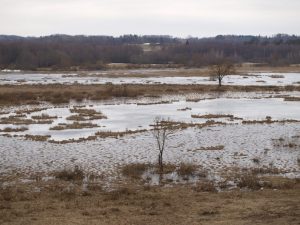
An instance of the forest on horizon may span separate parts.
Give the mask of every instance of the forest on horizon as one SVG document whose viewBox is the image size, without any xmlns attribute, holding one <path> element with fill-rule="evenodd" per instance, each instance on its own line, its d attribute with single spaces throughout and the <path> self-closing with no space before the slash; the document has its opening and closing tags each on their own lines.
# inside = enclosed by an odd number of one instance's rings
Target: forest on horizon
<svg viewBox="0 0 300 225">
<path fill-rule="evenodd" d="M 281 34 L 270 37 L 245 35 L 219 35 L 215 37 L 205 38 L 179 38 L 163 35 L 146 35 L 142 36 L 134 35 L 124 35 L 119 37 L 105 36 L 90 36 L 78 35 L 74 36 L 66 35 L 53 35 L 41 37 L 24 37 L 9 35 L 0 35 L 0 69 L 10 69 L 33 70 L 45 69 L 56 70 L 91 69 L 104 69 L 106 64 L 110 63 L 147 64 L 159 64 L 180 65 L 188 67 L 199 67 L 212 65 L 221 60 L 225 59 L 234 63 L 242 63 L 246 62 L 267 64 L 271 66 L 280 66 L 300 63 L 300 36 Z"/>
</svg>

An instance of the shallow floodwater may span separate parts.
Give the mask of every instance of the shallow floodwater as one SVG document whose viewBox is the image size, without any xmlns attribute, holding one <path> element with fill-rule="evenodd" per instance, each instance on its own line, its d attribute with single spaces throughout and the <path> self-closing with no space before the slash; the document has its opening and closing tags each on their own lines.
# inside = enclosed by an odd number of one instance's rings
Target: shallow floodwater
<svg viewBox="0 0 300 225">
<path fill-rule="evenodd" d="M 79 74 L 40 73 L 31 73 L 13 72 L 11 73 L 0 73 L 0 85 L 11 84 L 53 84 L 57 83 L 64 84 L 73 84 L 77 83 L 82 84 L 104 84 L 108 83 L 117 84 L 180 84 L 184 85 L 193 84 L 200 84 L 215 85 L 219 82 L 215 80 L 211 80 L 209 76 L 183 76 L 164 76 L 160 77 L 155 76 L 147 77 L 126 77 L 126 73 L 122 76 L 113 76 L 109 77 L 109 72 L 100 72 L 95 74 L 91 73 L 88 73 L 83 76 Z M 223 78 L 223 85 L 255 85 L 259 86 L 272 85 L 278 86 L 289 85 L 300 85 L 300 73 L 253 73 L 255 74 L 243 75 L 229 75 Z M 131 74 L 130 70 L 127 74 Z"/>
<path fill-rule="evenodd" d="M 282 120 L 289 119 L 300 120 L 300 106 L 299 102 L 285 101 L 280 98 L 255 99 L 241 98 L 237 99 L 224 98 L 202 100 L 198 102 L 191 102 L 184 100 L 176 101 L 164 104 L 152 104 L 148 105 L 134 104 L 111 104 L 95 103 L 89 106 L 85 106 L 85 108 L 94 109 L 98 112 L 102 112 L 108 118 L 98 120 L 86 121 L 97 125 L 100 127 L 79 129 L 57 130 L 48 130 L 52 127 L 62 123 L 71 123 L 74 121 L 66 120 L 67 117 L 74 114 L 69 111 L 73 106 L 62 108 L 52 108 L 32 113 L 27 115 L 28 120 L 33 116 L 44 114 L 59 117 L 51 124 L 38 124 L 24 125 L 29 129 L 23 132 L 9 133 L 11 134 L 22 135 L 26 134 L 35 135 L 51 135 L 51 140 L 61 140 L 76 139 L 93 135 L 98 131 L 111 131 L 116 132 L 120 131 L 133 130 L 149 129 L 155 118 L 160 117 L 164 119 L 169 119 L 174 121 L 200 123 L 205 123 L 208 119 L 200 118 L 192 118 L 191 115 L 221 114 L 225 115 L 229 114 L 247 120 L 262 120 L 269 116 L 274 120 Z M 241 123 L 241 119 L 232 121 L 228 118 L 220 118 L 213 120 L 229 123 Z M 1 124 L 0 129 L 7 127 L 19 127 L 11 125 Z M 14 113 L 0 115 L 0 117 L 7 117 L 14 114 Z"/>
<path fill-rule="evenodd" d="M 255 124 L 247 125 L 235 124 L 231 125 L 199 128 L 191 128 L 176 131 L 166 142 L 166 149 L 164 153 L 164 161 L 172 163 L 189 162 L 200 166 L 204 169 L 215 174 L 219 172 L 222 173 L 232 167 L 245 167 L 250 168 L 259 166 L 252 160 L 257 157 L 260 161 L 259 168 L 264 166 L 284 169 L 289 176 L 300 177 L 300 173 L 297 160 L 300 156 L 298 148 L 289 148 L 288 143 L 300 144 L 300 125 L 293 123 L 283 124 L 273 124 Z M 100 174 L 105 173 L 110 179 L 116 168 L 121 165 L 129 163 L 138 162 L 143 163 L 156 162 L 157 158 L 157 149 L 155 140 L 150 131 L 138 134 L 125 136 L 118 138 L 103 138 L 93 141 L 66 144 L 60 145 L 47 142 L 37 142 L 16 138 L 0 137 L 0 174 L 10 173 L 14 174 L 18 171 L 25 173 L 54 171 L 65 168 L 74 168 L 75 165 L 82 167 L 86 171 Z M 215 146 L 223 145 L 225 150 L 201 150 L 202 147 Z M 278 147 L 278 140 L 285 140 L 280 142 Z"/>
</svg>

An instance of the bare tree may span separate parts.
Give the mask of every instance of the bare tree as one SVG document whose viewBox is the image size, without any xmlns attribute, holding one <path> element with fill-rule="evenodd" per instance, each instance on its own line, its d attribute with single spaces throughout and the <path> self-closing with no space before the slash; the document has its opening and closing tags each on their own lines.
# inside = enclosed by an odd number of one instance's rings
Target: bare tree
<svg viewBox="0 0 300 225">
<path fill-rule="evenodd" d="M 233 64 L 229 62 L 222 61 L 216 64 L 211 67 L 210 72 L 211 76 L 217 78 L 220 86 L 222 85 L 222 81 L 225 76 L 231 74 L 233 74 L 235 71 L 234 65 Z"/>
<path fill-rule="evenodd" d="M 173 130 L 169 119 L 167 120 L 163 120 L 162 118 L 158 117 L 156 117 L 154 121 L 153 128 L 152 132 L 154 137 L 156 141 L 157 146 L 159 151 L 158 159 L 158 163 L 160 170 L 161 174 L 163 171 L 163 155 L 168 137 L 173 133 Z"/>
</svg>

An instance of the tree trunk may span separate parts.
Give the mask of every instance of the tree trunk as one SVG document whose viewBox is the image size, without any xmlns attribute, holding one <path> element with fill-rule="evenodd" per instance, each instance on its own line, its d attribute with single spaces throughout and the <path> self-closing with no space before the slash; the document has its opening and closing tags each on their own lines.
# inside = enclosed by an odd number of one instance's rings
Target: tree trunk
<svg viewBox="0 0 300 225">
<path fill-rule="evenodd" d="M 163 171 L 163 165 L 162 152 L 159 154 L 158 162 L 160 170 L 160 173 L 164 172 Z"/>
<path fill-rule="evenodd" d="M 221 77 L 218 78 L 219 82 L 219 86 L 221 86 L 222 79 L 221 78 Z"/>
</svg>

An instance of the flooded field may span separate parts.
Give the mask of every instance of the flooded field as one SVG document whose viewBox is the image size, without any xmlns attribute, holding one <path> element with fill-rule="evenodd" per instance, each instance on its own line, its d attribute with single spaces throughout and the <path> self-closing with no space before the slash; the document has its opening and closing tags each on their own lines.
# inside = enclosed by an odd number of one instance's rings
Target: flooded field
<svg viewBox="0 0 300 225">
<path fill-rule="evenodd" d="M 75 197 L 100 196 L 101 202 L 106 205 L 108 196 L 113 203 L 118 199 L 123 202 L 123 197 L 129 198 L 137 195 L 130 193 L 158 194 L 155 188 L 165 191 L 180 187 L 187 193 L 219 194 L 226 193 L 245 193 L 249 190 L 260 190 L 254 193 L 286 191 L 299 192 L 300 166 L 300 110 L 299 73 L 249 73 L 241 75 L 227 75 L 223 81 L 224 87 L 219 87 L 218 82 L 203 73 L 198 76 L 194 73 L 174 70 L 168 70 L 161 74 L 161 70 L 126 70 L 117 72 L 53 73 L 37 73 L 7 72 L 0 74 L 0 174 L 0 199 L 18 199 L 22 202 L 28 196 L 53 194 L 53 199 L 69 199 Z M 163 145 L 163 167 L 157 162 Z"/>
<path fill-rule="evenodd" d="M 297 160 L 299 156 L 299 148 L 297 147 L 288 147 L 292 143 L 296 146 L 300 144 L 300 125 L 292 122 L 284 125 L 275 123 L 266 125 L 260 124 L 253 124 L 245 126 L 240 124 L 213 126 L 201 129 L 195 128 L 189 128 L 181 131 L 177 130 L 167 142 L 167 149 L 165 153 L 165 160 L 172 163 L 185 162 L 199 164 L 209 171 L 215 176 L 225 168 L 234 166 L 247 167 L 254 167 L 258 165 L 253 160 L 257 158 L 261 166 L 280 168 L 287 176 L 298 177 L 300 176 Z M 118 138 L 101 138 L 97 140 L 85 142 L 64 144 L 56 144 L 45 142 L 36 142 L 18 138 L 0 137 L 0 164 L 1 173 L 5 174 L 9 174 L 15 170 L 25 172 L 29 174 L 33 172 L 46 172 L 66 168 L 71 168 L 75 165 L 79 165 L 88 171 L 98 173 L 113 174 L 117 167 L 128 163 L 139 162 L 145 163 L 150 162 L 156 162 L 157 156 L 156 144 L 151 132 L 145 132 L 143 133 L 130 135 Z M 217 150 L 205 150 L 206 147 L 223 145 L 225 149 Z"/>
<path fill-rule="evenodd" d="M 187 76 L 184 71 L 180 74 L 172 75 L 172 70 L 168 72 L 165 76 L 149 76 L 143 74 L 152 73 L 157 74 L 159 70 L 152 71 L 142 70 L 132 71 L 130 70 L 121 74 L 113 71 L 92 73 L 91 71 L 83 74 L 79 73 L 70 73 L 66 74 L 60 73 L 21 73 L 23 72 L 0 73 L 0 85 L 11 84 L 57 84 L 57 83 L 66 85 L 78 83 L 79 84 L 105 84 L 109 83 L 114 84 L 184 84 L 182 85 L 195 84 L 214 85 L 218 82 L 207 75 L 199 74 L 200 75 Z M 250 73 L 246 75 L 229 75 L 223 78 L 223 85 L 245 85 L 266 86 L 271 85 L 275 86 L 294 85 L 300 85 L 300 73 Z"/>
<path fill-rule="evenodd" d="M 206 171 L 209 180 L 216 183 L 224 181 L 224 171 L 230 172 L 232 168 L 253 169 L 282 176 L 291 178 L 300 177 L 299 165 L 300 127 L 300 92 L 292 89 L 263 89 L 266 85 L 283 86 L 290 85 L 299 86 L 300 73 L 250 73 L 246 75 L 231 75 L 224 77 L 223 85 L 237 85 L 243 87 L 249 85 L 260 86 L 259 91 L 220 91 L 216 88 L 212 91 L 182 91 L 177 94 L 152 93 L 133 97 L 114 97 L 101 100 L 82 99 L 78 100 L 70 98 L 69 103 L 52 103 L 37 99 L 31 104 L 7 104 L 1 107 L 0 114 L 0 174 L 9 176 L 17 173 L 26 174 L 43 173 L 46 177 L 54 171 L 80 166 L 85 172 L 101 175 L 107 184 L 119 177 L 118 168 L 134 163 L 155 164 L 157 160 L 157 145 L 154 135 L 155 119 L 165 123 L 172 132 L 166 141 L 166 149 L 164 155 L 164 162 L 177 166 L 183 163 L 196 165 Z M 205 84 L 217 86 L 217 82 L 205 75 L 197 76 L 193 74 L 179 76 L 178 72 L 171 76 L 172 70 L 168 70 L 169 76 L 150 76 L 148 70 L 125 71 L 122 75 L 104 72 L 80 74 L 76 73 L 46 74 L 14 72 L 0 74 L 0 85 L 13 84 L 38 84 L 47 84 L 56 83 L 68 85 L 77 83 L 79 87 L 88 87 L 83 84 L 127 84 Z M 147 171 L 143 175 L 144 181 L 154 185 L 159 183 L 160 175 Z M 166 180 L 186 182 L 176 171 L 164 175 Z M 199 177 L 191 176 L 189 180 L 196 183 Z M 151 73 L 158 74 L 160 70 L 151 70 Z M 59 97 L 65 96 L 63 91 Z"/>
<path fill-rule="evenodd" d="M 0 133 L 14 135 L 36 135 L 49 136 L 50 140 L 59 141 L 73 139 L 86 138 L 93 135 L 97 132 L 121 132 L 151 129 L 154 119 L 158 117 L 167 120 L 186 123 L 204 123 L 210 120 L 227 123 L 241 123 L 246 121 L 263 120 L 267 117 L 274 121 L 295 120 L 300 121 L 300 106 L 298 101 L 286 101 L 282 98 L 229 98 L 201 99 L 194 98 L 188 99 L 177 99 L 173 96 L 169 96 L 170 101 L 156 101 L 132 103 L 130 99 L 122 103 L 115 104 L 111 103 L 91 102 L 87 105 L 69 105 L 57 107 L 50 107 L 44 108 L 16 110 L 10 113 L 0 115 Z M 13 129 L 17 129 L 15 133 Z M 219 115 L 215 117 L 212 115 Z M 72 126 L 75 124 L 79 126 Z"/>
<path fill-rule="evenodd" d="M 255 159 L 259 160 L 259 166 L 279 168 L 285 176 L 294 177 L 300 177 L 298 164 L 300 140 L 300 106 L 299 101 L 285 101 L 284 96 L 300 96 L 298 92 L 274 94 L 268 93 L 255 94 L 235 93 L 227 93 L 220 96 L 214 95 L 193 95 L 183 96 L 179 95 L 162 97 L 158 99 L 152 98 L 128 99 L 109 101 L 91 101 L 80 103 L 73 102 L 67 105 L 55 106 L 47 104 L 39 107 L 26 106 L 3 109 L 0 118 L 0 128 L 2 136 L 0 138 L 0 173 L 8 174 L 15 170 L 31 172 L 38 171 L 47 172 L 77 165 L 96 173 L 114 174 L 116 168 L 122 165 L 135 162 L 156 162 L 156 144 L 151 130 L 154 120 L 157 116 L 183 125 L 176 129 L 168 141 L 165 156 L 166 162 L 175 163 L 182 161 L 200 165 L 209 171 L 213 179 L 217 179 L 222 170 L 233 166 L 242 167 L 252 167 L 257 165 Z M 105 132 L 118 134 L 104 136 Z M 137 133 L 128 132 L 138 130 L 142 131 Z M 122 131 L 124 135 L 118 135 Z"/>
</svg>

